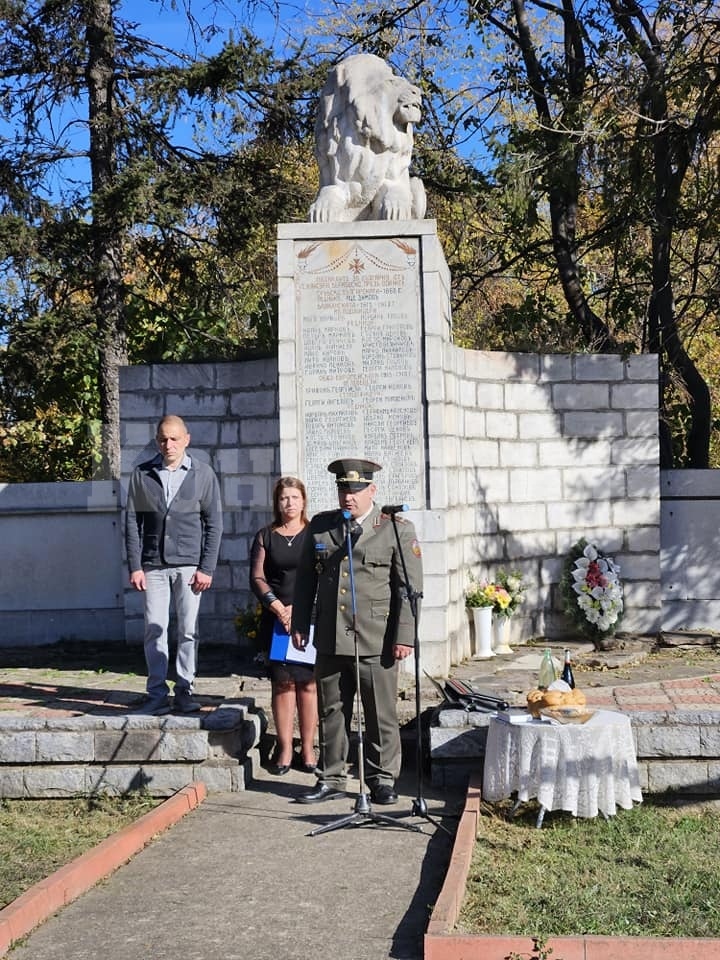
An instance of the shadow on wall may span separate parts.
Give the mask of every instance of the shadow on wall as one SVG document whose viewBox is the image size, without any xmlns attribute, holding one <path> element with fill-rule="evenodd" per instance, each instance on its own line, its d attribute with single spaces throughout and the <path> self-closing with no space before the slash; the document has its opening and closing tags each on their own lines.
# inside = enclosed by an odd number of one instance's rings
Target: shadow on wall
<svg viewBox="0 0 720 960">
<path fill-rule="evenodd" d="M 572 545 L 583 536 L 613 557 L 621 566 L 626 608 L 623 629 L 641 633 L 657 632 L 661 626 L 659 454 L 655 357 L 575 356 L 546 356 L 476 353 L 471 368 L 477 391 L 477 406 L 462 409 L 465 420 L 460 463 L 466 464 L 467 501 L 472 532 L 464 552 L 476 577 L 494 579 L 499 568 L 520 570 L 527 586 L 526 599 L 517 617 L 524 636 L 561 637 L 572 629 L 563 612 L 558 589 L 566 557 Z"/>
</svg>

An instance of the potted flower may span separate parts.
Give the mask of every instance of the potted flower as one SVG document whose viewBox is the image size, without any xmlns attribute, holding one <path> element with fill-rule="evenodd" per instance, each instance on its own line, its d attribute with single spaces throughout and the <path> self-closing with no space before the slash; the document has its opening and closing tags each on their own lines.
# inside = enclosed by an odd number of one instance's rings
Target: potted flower
<svg viewBox="0 0 720 960">
<path fill-rule="evenodd" d="M 465 594 L 465 603 L 468 608 L 493 608 L 496 601 L 496 584 L 485 581 L 479 581 L 470 573 L 470 585 Z"/>
<path fill-rule="evenodd" d="M 517 610 L 524 598 L 525 587 L 521 573 L 516 570 L 507 572 L 503 569 L 499 569 L 497 576 L 498 589 L 503 593 L 502 602 L 498 603 L 496 611 L 500 616 L 511 617 Z"/>
<path fill-rule="evenodd" d="M 620 568 L 611 557 L 606 556 L 594 545 L 583 538 L 573 546 L 566 561 L 561 589 L 565 604 L 565 611 L 581 632 L 601 648 L 604 642 L 615 635 L 623 614 L 623 588 L 620 579 Z"/>
<path fill-rule="evenodd" d="M 470 573 L 470 584 L 465 594 L 465 604 L 472 612 L 475 633 L 476 647 L 475 657 L 481 659 L 489 658 L 495 655 L 492 648 L 492 619 L 493 609 L 496 602 L 496 584 L 478 580 Z"/>
<path fill-rule="evenodd" d="M 508 654 L 512 653 L 509 640 L 510 630 L 510 618 L 516 611 L 524 597 L 524 586 L 521 574 L 517 571 L 507 572 L 502 568 L 497 575 L 497 581 L 494 585 L 495 589 L 495 600 L 493 608 L 494 623 L 493 625 L 494 633 L 493 648 L 496 653 Z"/>
</svg>

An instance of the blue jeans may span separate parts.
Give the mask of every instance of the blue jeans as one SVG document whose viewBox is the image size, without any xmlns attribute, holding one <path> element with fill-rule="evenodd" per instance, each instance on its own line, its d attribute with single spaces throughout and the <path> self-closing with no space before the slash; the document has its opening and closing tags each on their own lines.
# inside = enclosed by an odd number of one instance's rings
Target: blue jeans
<svg viewBox="0 0 720 960">
<path fill-rule="evenodd" d="M 148 673 L 146 689 L 151 700 L 162 700 L 170 694 L 167 679 L 169 657 L 168 634 L 171 599 L 177 621 L 176 690 L 191 693 L 196 671 L 197 655 L 197 624 L 201 594 L 192 592 L 189 582 L 196 570 L 194 566 L 168 567 L 144 567 L 146 577 L 144 650 Z"/>
</svg>

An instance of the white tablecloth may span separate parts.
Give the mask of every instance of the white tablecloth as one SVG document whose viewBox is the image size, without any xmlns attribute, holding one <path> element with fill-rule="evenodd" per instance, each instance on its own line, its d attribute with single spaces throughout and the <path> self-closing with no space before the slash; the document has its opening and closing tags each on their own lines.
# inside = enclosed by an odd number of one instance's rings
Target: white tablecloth
<svg viewBox="0 0 720 960">
<path fill-rule="evenodd" d="M 511 724 L 493 717 L 489 726 L 484 767 L 483 799 L 496 802 L 517 792 L 517 800 L 523 802 L 535 797 L 545 810 L 565 810 L 579 817 L 596 817 L 600 811 L 607 816 L 615 815 L 617 807 L 628 809 L 642 800 L 631 724 L 627 715 L 600 709 L 584 724 L 553 724 L 543 723 Z"/>
</svg>

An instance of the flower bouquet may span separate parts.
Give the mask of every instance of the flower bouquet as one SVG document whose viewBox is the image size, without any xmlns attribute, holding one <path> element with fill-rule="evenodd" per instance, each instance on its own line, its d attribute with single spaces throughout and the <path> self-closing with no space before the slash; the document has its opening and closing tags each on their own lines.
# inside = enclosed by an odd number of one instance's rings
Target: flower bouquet
<svg viewBox="0 0 720 960">
<path fill-rule="evenodd" d="M 496 589 L 496 599 L 494 613 L 499 616 L 509 617 L 514 614 L 524 599 L 524 586 L 521 574 L 517 571 L 506 572 L 502 569 L 498 571 Z"/>
<path fill-rule="evenodd" d="M 486 581 L 479 581 L 470 573 L 470 585 L 465 594 L 465 605 L 470 608 L 487 607 L 495 608 L 496 598 L 497 585 Z"/>
<path fill-rule="evenodd" d="M 614 636 L 623 614 L 623 588 L 619 577 L 620 568 L 612 558 L 606 556 L 595 546 L 583 538 L 574 545 L 566 561 L 561 590 L 565 603 L 566 612 L 584 634 L 594 640 Z"/>
</svg>

